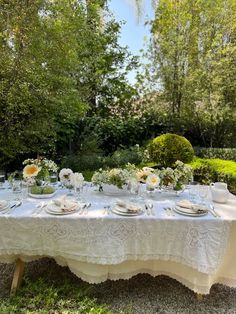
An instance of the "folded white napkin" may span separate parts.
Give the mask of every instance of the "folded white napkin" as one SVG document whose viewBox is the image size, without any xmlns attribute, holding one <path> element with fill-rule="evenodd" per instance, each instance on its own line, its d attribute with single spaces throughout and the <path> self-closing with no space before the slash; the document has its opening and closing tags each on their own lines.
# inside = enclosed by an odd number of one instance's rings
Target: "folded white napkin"
<svg viewBox="0 0 236 314">
<path fill-rule="evenodd" d="M 122 200 L 117 200 L 116 203 L 116 205 L 120 207 L 125 209 L 126 212 L 139 212 L 141 209 L 141 207 L 135 204 L 130 202 L 126 202 Z"/>
<path fill-rule="evenodd" d="M 199 212 L 203 211 L 204 212 L 208 211 L 208 208 L 206 206 L 198 204 L 192 203 L 191 201 L 184 199 L 180 201 L 176 204 L 176 205 L 183 208 L 188 209 L 194 212 Z"/>
<path fill-rule="evenodd" d="M 74 201 L 70 200 L 67 200 L 65 196 L 61 197 L 57 199 L 53 200 L 53 203 L 57 206 L 63 211 L 65 212 L 68 211 L 73 211 L 78 207 L 78 203 Z"/>
</svg>

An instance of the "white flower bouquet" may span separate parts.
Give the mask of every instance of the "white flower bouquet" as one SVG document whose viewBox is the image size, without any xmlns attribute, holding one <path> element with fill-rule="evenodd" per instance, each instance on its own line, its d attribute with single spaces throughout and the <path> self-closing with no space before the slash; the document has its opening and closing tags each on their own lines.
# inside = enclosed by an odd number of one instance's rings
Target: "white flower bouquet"
<svg viewBox="0 0 236 314">
<path fill-rule="evenodd" d="M 170 168 L 163 168 L 160 172 L 161 183 L 161 187 L 165 189 L 172 189 L 176 191 L 180 191 L 183 190 L 185 184 L 189 182 L 192 179 L 193 175 L 193 171 L 191 167 L 186 165 L 182 162 L 178 160 L 175 164 L 175 168 L 174 169 Z"/>
<path fill-rule="evenodd" d="M 131 175 L 131 173 L 126 169 L 116 168 L 114 168 L 110 170 L 106 170 L 100 169 L 93 174 L 92 181 L 95 185 L 99 185 L 100 189 L 102 189 L 102 187 L 104 184 L 113 185 L 120 189 L 122 189 L 127 183 Z"/>
<path fill-rule="evenodd" d="M 58 168 L 58 167 L 55 162 L 46 158 L 38 158 L 36 159 L 26 159 L 23 163 L 24 167 L 23 172 L 23 177 L 28 184 L 31 185 L 35 184 L 37 185 L 41 185 L 42 180 L 44 180 L 50 176 L 48 175 L 52 172 L 57 172 Z"/>
<path fill-rule="evenodd" d="M 62 168 L 59 174 L 59 177 L 62 184 L 69 188 L 80 188 L 83 186 L 84 182 L 84 178 L 82 174 L 82 173 L 75 172 L 75 174 L 71 169 L 67 168 Z"/>
<path fill-rule="evenodd" d="M 23 172 L 23 177 L 25 181 L 26 185 L 30 186 L 29 192 L 36 197 L 40 197 L 40 195 L 45 194 L 49 196 L 54 194 L 53 193 L 55 192 L 55 188 L 49 185 L 43 186 L 42 183 L 45 180 L 47 180 L 51 172 L 57 172 L 58 168 L 55 162 L 51 160 L 44 158 L 39 158 L 35 159 L 26 159 L 23 163 L 24 167 Z"/>
</svg>

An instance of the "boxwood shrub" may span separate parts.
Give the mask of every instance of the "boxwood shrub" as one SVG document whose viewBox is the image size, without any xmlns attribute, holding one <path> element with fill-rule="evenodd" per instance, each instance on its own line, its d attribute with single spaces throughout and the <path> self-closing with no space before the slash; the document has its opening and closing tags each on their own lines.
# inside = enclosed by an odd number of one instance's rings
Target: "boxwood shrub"
<svg viewBox="0 0 236 314">
<path fill-rule="evenodd" d="M 204 184 L 208 184 L 212 182 L 221 181 L 222 181 L 226 182 L 231 193 L 236 194 L 236 162 L 218 159 L 207 159 L 195 158 L 190 164 L 191 166 L 194 170 L 194 179 Z"/>
<path fill-rule="evenodd" d="M 194 156 L 194 152 L 193 148 L 191 144 L 185 137 L 174 134 L 167 133 L 157 137 L 151 141 L 148 147 L 150 158 L 153 162 L 156 162 L 159 166 L 163 166 L 165 167 L 169 166 L 173 166 L 176 161 L 179 160 L 185 163 L 188 163 L 192 161 Z"/>
</svg>

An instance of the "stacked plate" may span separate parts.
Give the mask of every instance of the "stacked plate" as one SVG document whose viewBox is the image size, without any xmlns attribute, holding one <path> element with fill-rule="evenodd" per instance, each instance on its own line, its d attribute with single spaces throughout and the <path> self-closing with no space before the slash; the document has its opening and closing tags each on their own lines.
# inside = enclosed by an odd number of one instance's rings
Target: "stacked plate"
<svg viewBox="0 0 236 314">
<path fill-rule="evenodd" d="M 61 207 L 63 206 L 59 206 L 53 202 L 50 202 L 45 209 L 46 212 L 53 215 L 67 215 L 72 214 L 78 211 L 80 208 L 79 204 L 76 202 L 72 202 L 71 200 L 71 207 L 66 208 L 66 210 Z M 68 202 L 69 204 L 69 201 Z"/>
<path fill-rule="evenodd" d="M 0 212 L 7 210 L 10 206 L 10 203 L 8 201 L 4 200 L 0 200 Z"/>
<path fill-rule="evenodd" d="M 176 212 L 183 215 L 194 217 L 204 216 L 208 214 L 208 210 L 207 206 L 193 203 L 187 200 L 183 200 L 179 202 L 178 202 L 174 208 L 172 209 Z"/>
<path fill-rule="evenodd" d="M 113 213 L 118 214 L 116 215 L 127 216 L 135 216 L 142 215 L 143 213 L 143 209 L 139 206 L 135 204 L 130 203 L 118 202 L 117 202 L 115 206 L 111 209 Z"/>
</svg>

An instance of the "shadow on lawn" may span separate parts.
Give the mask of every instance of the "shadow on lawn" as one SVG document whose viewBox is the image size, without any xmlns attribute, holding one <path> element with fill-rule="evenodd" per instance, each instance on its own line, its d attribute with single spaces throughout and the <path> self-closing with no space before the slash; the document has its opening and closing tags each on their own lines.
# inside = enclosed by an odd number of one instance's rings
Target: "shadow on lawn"
<svg viewBox="0 0 236 314">
<path fill-rule="evenodd" d="M 132 313 L 137 314 L 141 313 L 146 314 L 158 313 L 163 314 L 186 313 L 232 313 L 236 313 L 236 289 L 231 289 L 222 285 L 214 285 L 211 290 L 211 295 L 205 296 L 202 302 L 197 301 L 193 292 L 176 281 L 165 276 L 161 276 L 154 278 L 148 275 L 138 275 L 129 280 L 107 281 L 97 285 L 91 285 L 84 282 L 71 273 L 66 267 L 60 267 L 51 259 L 44 259 L 26 264 L 25 281 L 22 287 L 15 297 L 8 297 L 13 269 L 13 265 L 0 265 L 1 278 L 0 285 L 0 289 L 2 297 L 0 301 L 0 313 L 3 314 L 32 314 L 36 313 L 45 314 L 51 313 L 60 314 L 87 314 Z"/>
</svg>

